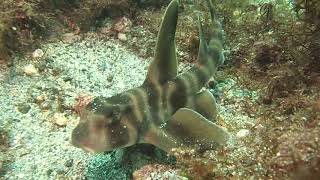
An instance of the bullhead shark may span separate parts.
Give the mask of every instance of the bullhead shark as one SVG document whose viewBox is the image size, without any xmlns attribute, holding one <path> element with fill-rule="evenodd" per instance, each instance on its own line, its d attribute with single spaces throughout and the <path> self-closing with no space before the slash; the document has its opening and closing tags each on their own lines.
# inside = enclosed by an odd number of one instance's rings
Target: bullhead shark
<svg viewBox="0 0 320 180">
<path fill-rule="evenodd" d="M 176 53 L 175 36 L 178 14 L 178 0 L 172 0 L 168 6 L 163 17 L 157 39 L 156 49 L 154 58 L 149 67 L 145 81 L 140 87 L 134 88 L 110 97 L 95 97 L 83 110 L 81 114 L 79 123 L 72 133 L 72 144 L 85 150 L 94 153 L 114 150 L 120 148 L 131 146 L 138 143 L 147 143 L 152 144 L 170 153 L 175 148 L 183 148 L 210 149 L 225 144 L 229 138 L 229 133 L 223 128 L 214 123 L 214 119 L 217 115 L 216 103 L 214 98 L 210 92 L 203 88 L 216 71 L 218 66 L 224 62 L 222 39 L 223 39 L 221 26 L 217 18 L 211 1 L 207 0 L 211 16 L 210 31 L 208 41 L 206 38 L 199 18 L 198 16 L 199 36 L 200 40 L 198 54 L 198 62 L 188 71 L 178 75 L 177 70 L 177 63 Z"/>
</svg>

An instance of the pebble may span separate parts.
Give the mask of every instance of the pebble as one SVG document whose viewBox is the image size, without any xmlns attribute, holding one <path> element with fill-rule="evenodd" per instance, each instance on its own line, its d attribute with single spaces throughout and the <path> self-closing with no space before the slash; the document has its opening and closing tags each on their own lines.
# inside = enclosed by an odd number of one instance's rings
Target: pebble
<svg viewBox="0 0 320 180">
<path fill-rule="evenodd" d="M 61 126 L 65 126 L 67 125 L 67 121 L 68 121 L 66 117 L 65 118 L 64 114 L 60 113 L 55 113 L 53 117 L 54 122 L 53 120 L 53 122 L 59 126 L 63 127 Z"/>
<path fill-rule="evenodd" d="M 239 130 L 239 131 L 236 135 L 236 137 L 240 139 L 245 137 L 249 135 L 250 134 L 250 130 L 246 129 L 243 129 Z"/>
<path fill-rule="evenodd" d="M 127 39 L 126 34 L 122 33 L 118 33 L 118 39 L 121 41 L 127 41 Z"/>
<path fill-rule="evenodd" d="M 75 33 L 67 33 L 62 36 L 62 41 L 65 43 L 70 44 L 80 40 L 82 38 L 78 35 L 73 34 Z"/>
<path fill-rule="evenodd" d="M 33 64 L 29 64 L 25 66 L 24 65 L 23 71 L 26 75 L 31 76 L 33 76 L 38 75 L 38 71 Z"/>
<path fill-rule="evenodd" d="M 35 58 L 39 58 L 43 56 L 44 54 L 43 50 L 41 49 L 37 49 L 32 53 L 32 57 Z"/>
<path fill-rule="evenodd" d="M 16 122 L 20 122 L 22 120 L 15 118 L 13 118 L 12 121 Z"/>
<path fill-rule="evenodd" d="M 48 177 L 49 176 L 50 176 L 53 171 L 52 169 L 48 169 L 46 172 Z"/>
<path fill-rule="evenodd" d="M 112 82 L 113 78 L 113 75 L 111 74 L 110 73 L 107 77 L 108 82 Z"/>
<path fill-rule="evenodd" d="M 41 110 L 49 110 L 51 107 L 51 105 L 49 101 L 46 101 L 42 102 L 39 106 Z"/>
<path fill-rule="evenodd" d="M 73 164 L 73 159 L 70 159 L 66 161 L 65 164 L 66 167 L 71 167 Z"/>
<path fill-rule="evenodd" d="M 37 103 L 41 103 L 45 101 L 47 98 L 45 95 L 40 95 L 35 98 Z"/>
<path fill-rule="evenodd" d="M 21 103 L 17 105 L 17 108 L 20 113 L 24 114 L 28 113 L 31 108 L 31 106 L 29 104 L 25 103 Z"/>
<path fill-rule="evenodd" d="M 58 175 L 59 174 L 60 175 L 65 174 L 65 171 L 63 167 L 58 167 L 56 171 Z"/>
</svg>

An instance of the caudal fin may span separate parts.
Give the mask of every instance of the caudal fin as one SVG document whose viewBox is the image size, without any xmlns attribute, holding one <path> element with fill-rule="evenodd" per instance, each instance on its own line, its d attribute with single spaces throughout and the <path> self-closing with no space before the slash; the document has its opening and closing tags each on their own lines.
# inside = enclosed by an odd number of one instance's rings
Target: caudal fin
<svg viewBox="0 0 320 180">
<path fill-rule="evenodd" d="M 199 28 L 199 35 L 200 41 L 199 52 L 198 57 L 200 65 L 203 65 L 210 69 L 210 71 L 215 70 L 219 65 L 223 64 L 224 60 L 223 49 L 223 34 L 222 27 L 216 15 L 216 13 L 212 3 L 211 0 L 206 0 L 210 13 L 211 22 L 209 32 L 209 43 L 207 43 L 203 30 L 203 27 L 202 27 L 200 18 L 198 18 Z"/>
</svg>

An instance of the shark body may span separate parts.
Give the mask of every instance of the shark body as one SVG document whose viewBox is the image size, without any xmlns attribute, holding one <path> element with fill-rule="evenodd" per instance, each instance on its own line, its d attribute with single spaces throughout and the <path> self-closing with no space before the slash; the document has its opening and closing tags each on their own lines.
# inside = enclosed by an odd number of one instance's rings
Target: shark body
<svg viewBox="0 0 320 180">
<path fill-rule="evenodd" d="M 198 59 L 198 63 L 188 71 L 180 75 L 177 72 L 177 66 L 175 42 L 175 36 L 178 13 L 178 0 L 172 0 L 167 8 L 160 27 L 154 60 L 150 64 L 145 82 L 140 87 L 134 88 L 116 95 L 108 98 L 102 97 L 97 97 L 85 107 L 81 116 L 78 126 L 73 130 L 72 137 L 72 142 L 75 146 L 94 153 L 109 151 L 119 148 L 126 147 L 139 143 L 147 143 L 152 144 L 170 153 L 173 148 L 188 147 L 203 149 L 213 148 L 217 145 L 224 145 L 230 136 L 227 132 L 212 121 L 217 116 L 216 104 L 215 99 L 208 90 L 202 90 L 205 85 L 215 72 L 217 68 L 224 60 L 222 42 L 222 31 L 221 26 L 216 17 L 211 1 L 207 0 L 212 20 L 212 27 L 210 34 L 210 38 L 207 44 L 199 18 L 199 35 L 200 41 Z"/>
</svg>

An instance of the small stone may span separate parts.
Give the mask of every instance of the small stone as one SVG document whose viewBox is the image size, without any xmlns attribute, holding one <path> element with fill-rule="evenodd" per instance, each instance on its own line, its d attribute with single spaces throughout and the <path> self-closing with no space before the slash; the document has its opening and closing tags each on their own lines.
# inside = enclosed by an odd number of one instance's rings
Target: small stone
<svg viewBox="0 0 320 180">
<path fill-rule="evenodd" d="M 68 116 L 72 116 L 73 112 L 71 109 L 73 108 L 68 106 L 70 105 L 64 104 L 63 105 L 64 113 Z"/>
<path fill-rule="evenodd" d="M 80 36 L 73 33 L 67 33 L 63 35 L 62 36 L 62 41 L 67 44 L 70 44 L 80 40 L 81 38 Z"/>
<path fill-rule="evenodd" d="M 41 110 L 49 110 L 51 107 L 51 105 L 49 101 L 46 101 L 42 102 L 39 106 Z"/>
<path fill-rule="evenodd" d="M 48 177 L 49 176 L 50 176 L 53 171 L 52 169 L 48 169 L 46 172 Z"/>
<path fill-rule="evenodd" d="M 47 98 L 45 95 L 40 95 L 35 98 L 37 103 L 41 103 L 45 101 Z"/>
<path fill-rule="evenodd" d="M 118 33 L 118 39 L 121 41 L 127 41 L 127 39 L 126 34 L 122 33 Z"/>
<path fill-rule="evenodd" d="M 43 56 L 44 54 L 43 50 L 41 49 L 37 49 L 32 53 L 32 57 L 35 58 L 39 58 Z"/>
<path fill-rule="evenodd" d="M 209 88 L 210 88 L 214 89 L 215 87 L 218 83 L 218 82 L 213 79 L 211 79 L 208 83 Z"/>
<path fill-rule="evenodd" d="M 31 108 L 31 106 L 29 104 L 25 103 L 21 103 L 17 105 L 17 108 L 20 113 L 24 114 L 28 113 Z"/>
<path fill-rule="evenodd" d="M 246 129 L 241 129 L 236 135 L 236 137 L 240 139 L 241 138 L 243 138 L 249 135 L 250 134 L 250 130 Z"/>
<path fill-rule="evenodd" d="M 38 75 L 38 72 L 37 68 L 33 67 L 35 66 L 31 64 L 26 65 L 23 69 L 23 71 L 26 75 L 30 76 L 33 76 Z"/>
<path fill-rule="evenodd" d="M 53 122 L 59 126 L 63 127 L 61 126 L 66 126 L 68 120 L 67 119 L 64 115 L 65 114 L 59 113 L 55 113 L 57 114 L 54 114 L 53 118 Z"/>
<path fill-rule="evenodd" d="M 39 72 L 44 72 L 46 70 L 47 66 L 47 62 L 45 61 L 40 61 L 37 65 L 36 67 L 38 68 Z"/>
<path fill-rule="evenodd" d="M 20 122 L 22 120 L 15 118 L 13 118 L 12 121 L 16 122 Z"/>
<path fill-rule="evenodd" d="M 110 82 L 113 80 L 113 75 L 111 74 L 110 73 L 107 77 L 107 81 Z"/>
<path fill-rule="evenodd" d="M 257 126 L 256 124 L 256 129 L 259 131 L 265 130 L 265 128 L 262 124 L 258 124 Z"/>
<path fill-rule="evenodd" d="M 70 159 L 66 161 L 65 164 L 66 167 L 71 167 L 73 164 L 73 159 Z"/>
<path fill-rule="evenodd" d="M 132 40 L 133 43 L 136 43 L 137 41 L 137 37 L 134 37 Z"/>
<path fill-rule="evenodd" d="M 72 81 L 72 77 L 66 76 L 67 77 L 63 77 L 63 81 L 68 82 L 68 81 Z"/>
<path fill-rule="evenodd" d="M 63 167 L 58 167 L 56 171 L 58 175 L 59 174 L 60 175 L 65 174 L 65 171 Z"/>
</svg>

